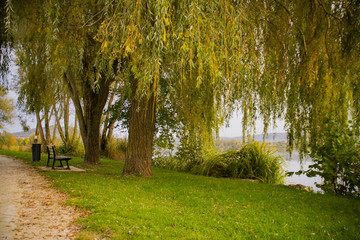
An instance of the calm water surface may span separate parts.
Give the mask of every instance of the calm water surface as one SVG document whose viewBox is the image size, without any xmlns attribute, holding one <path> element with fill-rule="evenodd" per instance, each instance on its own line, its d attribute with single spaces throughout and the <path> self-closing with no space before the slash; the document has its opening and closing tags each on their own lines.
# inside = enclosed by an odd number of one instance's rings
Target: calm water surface
<svg viewBox="0 0 360 240">
<path fill-rule="evenodd" d="M 303 159 L 301 163 L 299 157 L 299 152 L 294 152 L 291 156 L 291 157 L 287 154 L 281 154 L 285 160 L 284 166 L 283 166 L 285 171 L 294 172 L 301 170 L 308 170 L 310 165 L 314 162 L 309 158 Z M 321 192 L 323 191 L 319 188 L 315 186 L 315 183 L 321 183 L 322 181 L 320 177 L 319 176 L 313 177 L 308 177 L 304 174 L 303 174 L 299 176 L 295 174 L 293 175 L 285 178 L 285 184 L 300 184 L 311 187 L 314 191 L 315 192 Z"/>
</svg>

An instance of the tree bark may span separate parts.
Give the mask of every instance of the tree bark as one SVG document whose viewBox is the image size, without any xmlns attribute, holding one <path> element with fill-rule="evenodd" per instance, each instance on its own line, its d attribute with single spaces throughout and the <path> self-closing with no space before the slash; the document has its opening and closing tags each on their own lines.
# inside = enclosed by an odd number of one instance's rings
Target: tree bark
<svg viewBox="0 0 360 240">
<path fill-rule="evenodd" d="M 110 114 L 109 110 L 112 104 L 114 99 L 115 93 L 113 92 L 110 97 L 108 103 L 108 111 L 103 122 L 104 122 L 103 126 L 103 130 L 101 136 L 101 153 L 106 156 L 109 157 L 108 154 L 108 148 L 109 142 L 112 137 L 113 130 L 115 125 L 115 120 L 110 120 Z"/>
<path fill-rule="evenodd" d="M 51 139 L 50 122 L 49 111 L 46 107 L 45 109 L 44 115 L 45 117 L 45 144 L 48 145 L 51 143 Z"/>
<path fill-rule="evenodd" d="M 88 80 L 84 80 L 82 101 L 83 99 L 83 107 L 81 104 L 80 94 L 78 92 L 75 85 L 75 80 L 73 76 L 71 76 L 71 71 L 68 71 L 68 76 L 65 76 L 64 80 L 68 86 L 69 93 L 73 101 L 75 107 L 79 125 L 80 129 L 81 136 L 84 144 L 85 152 L 85 156 L 84 161 L 86 164 L 95 165 L 100 163 L 100 128 L 102 112 L 106 103 L 109 92 L 111 81 L 106 79 L 100 79 L 98 82 L 99 87 L 98 90 L 94 90 L 94 89 Z"/>
<path fill-rule="evenodd" d="M 45 137 L 42 125 L 42 119 L 40 117 L 40 111 L 36 111 L 37 126 L 37 130 L 36 137 L 38 133 L 40 134 L 40 138 L 43 149 L 46 149 L 44 148 L 47 144 L 45 138 Z"/>
<path fill-rule="evenodd" d="M 152 176 L 151 159 L 152 161 L 153 142 L 155 126 L 155 110 L 156 110 L 154 94 L 152 94 L 148 99 L 144 97 L 137 97 L 137 91 L 138 83 L 137 79 L 131 78 L 131 87 L 132 89 L 130 117 L 128 146 L 125 158 L 125 164 L 123 172 L 123 176 L 131 175 L 149 177 L 147 176 Z"/>
<path fill-rule="evenodd" d="M 112 138 L 113 131 L 115 126 L 115 120 L 109 120 L 109 121 L 104 128 L 106 128 L 101 137 L 101 153 L 106 156 L 109 157 L 108 152 L 109 143 Z"/>
<path fill-rule="evenodd" d="M 78 136 L 77 129 L 78 123 L 77 119 L 77 115 L 75 115 L 74 126 L 74 127 L 71 140 L 70 143 L 72 145 L 73 145 L 76 139 L 77 136 L 79 139 L 80 141 L 80 135 Z"/>
<path fill-rule="evenodd" d="M 60 118 L 58 112 L 55 105 L 54 106 L 55 118 L 56 122 L 56 126 L 58 130 L 60 137 L 65 145 L 66 147 L 66 142 L 67 142 L 63 131 L 61 126 L 60 121 L 61 116 L 60 114 Z"/>
<path fill-rule="evenodd" d="M 55 104 L 53 107 L 55 115 L 56 124 L 54 125 L 56 126 L 59 133 L 61 139 L 67 152 L 71 150 L 73 146 L 72 146 L 74 141 L 70 138 L 69 128 L 70 108 L 69 109 L 70 102 L 70 98 L 66 95 L 64 100 L 61 100 L 59 104 L 59 110 L 58 112 L 57 107 Z M 62 120 L 63 118 L 64 128 L 64 130 L 62 127 L 60 123 L 61 118 Z M 73 130 L 76 130 L 77 120 L 75 116 L 75 129 Z M 60 115 L 59 113 L 60 110 Z"/>
<path fill-rule="evenodd" d="M 64 130 L 66 145 L 68 145 L 70 141 L 69 140 L 69 125 L 70 111 L 69 107 L 70 103 L 70 99 L 66 93 L 66 96 L 63 102 L 64 107 L 63 105 L 64 124 Z"/>
</svg>

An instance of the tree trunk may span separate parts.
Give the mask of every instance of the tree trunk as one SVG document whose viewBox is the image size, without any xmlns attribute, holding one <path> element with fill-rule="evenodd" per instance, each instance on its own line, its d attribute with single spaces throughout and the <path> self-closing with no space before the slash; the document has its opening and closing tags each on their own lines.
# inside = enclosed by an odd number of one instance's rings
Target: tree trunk
<svg viewBox="0 0 360 240">
<path fill-rule="evenodd" d="M 66 152 L 70 151 L 72 148 L 73 141 L 70 139 L 69 128 L 70 109 L 69 108 L 70 102 L 70 98 L 66 95 L 64 100 L 60 101 L 59 107 L 59 111 L 57 110 L 57 106 L 55 105 L 54 104 L 53 108 L 55 115 L 55 125 L 57 130 L 64 145 Z M 60 123 L 61 118 L 62 120 L 63 118 L 64 128 L 64 130 L 62 127 Z M 75 127 L 76 129 L 77 120 L 75 116 Z M 60 115 L 59 113 L 60 110 Z"/>
<path fill-rule="evenodd" d="M 131 103 L 128 146 L 125 158 L 125 164 L 123 172 L 123 176 L 131 175 L 148 177 L 152 175 L 151 163 L 152 157 L 153 140 L 155 127 L 155 109 L 156 109 L 154 96 L 152 93 L 149 99 L 142 97 L 138 98 L 136 93 L 138 84 L 137 79 L 131 79 L 132 90 Z"/>
<path fill-rule="evenodd" d="M 101 136 L 101 153 L 106 156 L 109 157 L 108 152 L 108 148 L 109 142 L 112 137 L 113 130 L 115 125 L 115 120 L 110 120 L 110 112 L 109 110 L 112 104 L 114 99 L 115 93 L 113 92 L 110 97 L 108 102 L 108 106 L 107 108 L 108 110 L 104 120 L 103 129 Z"/>
<path fill-rule="evenodd" d="M 68 75 L 64 75 L 64 80 L 68 87 L 69 93 L 73 101 L 75 107 L 79 125 L 80 129 L 81 136 L 84 144 L 85 152 L 85 156 L 84 161 L 86 164 L 95 165 L 100 163 L 100 127 L 102 112 L 106 103 L 107 98 L 109 94 L 109 87 L 112 81 L 105 79 L 100 79 L 98 82 L 98 90 L 94 89 L 89 81 L 84 80 L 83 89 L 83 107 L 81 103 L 81 99 L 76 87 L 74 78 L 69 70 Z"/>
<path fill-rule="evenodd" d="M 37 128 L 39 135 L 40 133 L 40 138 L 42 145 L 46 146 L 46 142 L 44 133 L 43 128 L 41 122 L 42 124 L 42 119 L 40 117 L 40 112 L 38 111 L 36 111 L 37 124 Z"/>
<path fill-rule="evenodd" d="M 45 110 L 44 114 L 45 122 L 45 139 L 46 145 L 53 144 L 51 135 L 50 124 L 52 112 L 52 108 L 51 111 L 46 107 L 44 110 Z"/>
<path fill-rule="evenodd" d="M 101 153 L 106 156 L 108 157 L 112 157 L 107 154 L 109 154 L 108 151 L 109 143 L 112 138 L 113 131 L 115 126 L 115 120 L 110 120 L 104 127 L 106 131 L 103 131 L 101 138 Z"/>
<path fill-rule="evenodd" d="M 46 149 L 47 143 L 45 137 L 44 131 L 42 125 L 42 120 L 44 120 L 40 118 L 40 111 L 36 111 L 36 115 L 37 123 L 36 132 L 35 136 L 38 137 L 38 133 L 40 135 L 40 139 L 42 146 L 41 144 L 42 151 L 43 153 Z M 34 142 L 38 143 L 39 139 L 38 139 Z"/>
<path fill-rule="evenodd" d="M 100 125 L 101 121 L 102 111 L 96 111 L 96 107 L 93 105 L 97 103 L 94 103 L 92 99 L 87 99 L 91 101 L 87 103 L 88 107 L 85 107 L 86 111 L 86 126 L 87 130 L 86 135 L 83 139 L 85 151 L 85 163 L 94 165 L 95 164 L 99 164 L 100 162 L 99 155 L 100 157 Z M 90 106 L 94 106 L 93 108 Z"/>
<path fill-rule="evenodd" d="M 57 124 L 55 120 L 53 131 L 53 134 L 51 140 L 52 143 L 55 143 L 56 137 L 57 128 Z"/>
<path fill-rule="evenodd" d="M 63 105 L 64 125 L 64 133 L 65 137 L 66 147 L 69 147 L 67 146 L 69 143 L 69 125 L 70 111 L 69 107 L 70 103 L 70 99 L 66 93 L 66 96 L 63 102 L 64 107 Z"/>
<path fill-rule="evenodd" d="M 75 141 L 78 134 L 77 131 L 78 122 L 77 119 L 77 115 L 75 115 L 74 126 L 74 127 L 71 140 L 70 141 L 70 145 L 73 145 Z M 79 135 L 79 139 L 80 141 L 80 137 Z"/>
<path fill-rule="evenodd" d="M 54 106 L 55 118 L 56 122 L 55 126 L 56 126 L 59 133 L 61 139 L 65 145 L 65 149 L 66 147 L 66 142 L 67 142 L 63 131 L 60 123 L 60 120 L 62 116 L 61 115 L 59 116 L 58 112 L 55 105 Z"/>
</svg>

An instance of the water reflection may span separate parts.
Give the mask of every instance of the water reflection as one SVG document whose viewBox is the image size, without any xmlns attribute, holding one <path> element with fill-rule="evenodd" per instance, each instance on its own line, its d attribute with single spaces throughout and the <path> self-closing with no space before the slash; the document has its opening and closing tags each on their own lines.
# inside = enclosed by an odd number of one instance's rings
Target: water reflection
<svg viewBox="0 0 360 240">
<path fill-rule="evenodd" d="M 285 171 L 294 172 L 296 172 L 300 170 L 305 170 L 305 171 L 309 169 L 309 165 L 313 164 L 312 160 L 309 158 L 303 159 L 301 163 L 299 157 L 299 152 L 294 152 L 291 156 L 291 157 L 287 154 L 281 154 L 283 157 L 285 161 L 284 166 L 283 166 Z M 294 174 L 294 175 L 285 178 L 285 184 L 300 184 L 311 187 L 314 191 L 315 192 L 321 192 L 323 191 L 319 188 L 315 186 L 315 182 L 320 183 L 321 183 L 321 177 L 318 176 L 314 177 L 308 177 L 304 174 L 303 174 L 299 176 Z"/>
</svg>

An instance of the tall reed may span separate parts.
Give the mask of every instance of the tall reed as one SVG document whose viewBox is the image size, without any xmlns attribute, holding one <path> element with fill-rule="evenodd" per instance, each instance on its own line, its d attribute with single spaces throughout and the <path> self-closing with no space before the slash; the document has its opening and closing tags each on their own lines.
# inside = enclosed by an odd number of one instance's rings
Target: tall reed
<svg viewBox="0 0 360 240">
<path fill-rule="evenodd" d="M 284 172 L 281 164 L 283 160 L 281 156 L 275 154 L 275 151 L 269 147 L 264 143 L 252 142 L 248 143 L 239 150 L 234 150 L 208 157 L 201 163 L 199 174 L 209 176 L 222 177 L 254 179 L 260 180 L 261 182 L 273 184 L 282 182 L 284 178 Z"/>
<path fill-rule="evenodd" d="M 196 174 L 208 176 L 247 179 L 256 179 L 262 182 L 272 184 L 281 184 L 285 176 L 282 166 L 283 159 L 280 155 L 276 154 L 276 151 L 267 144 L 254 141 L 246 144 L 240 149 L 232 150 L 222 153 L 214 153 L 195 159 L 181 159 L 174 157 L 165 157 L 159 158 L 154 161 L 154 165 L 164 168 Z"/>
</svg>

